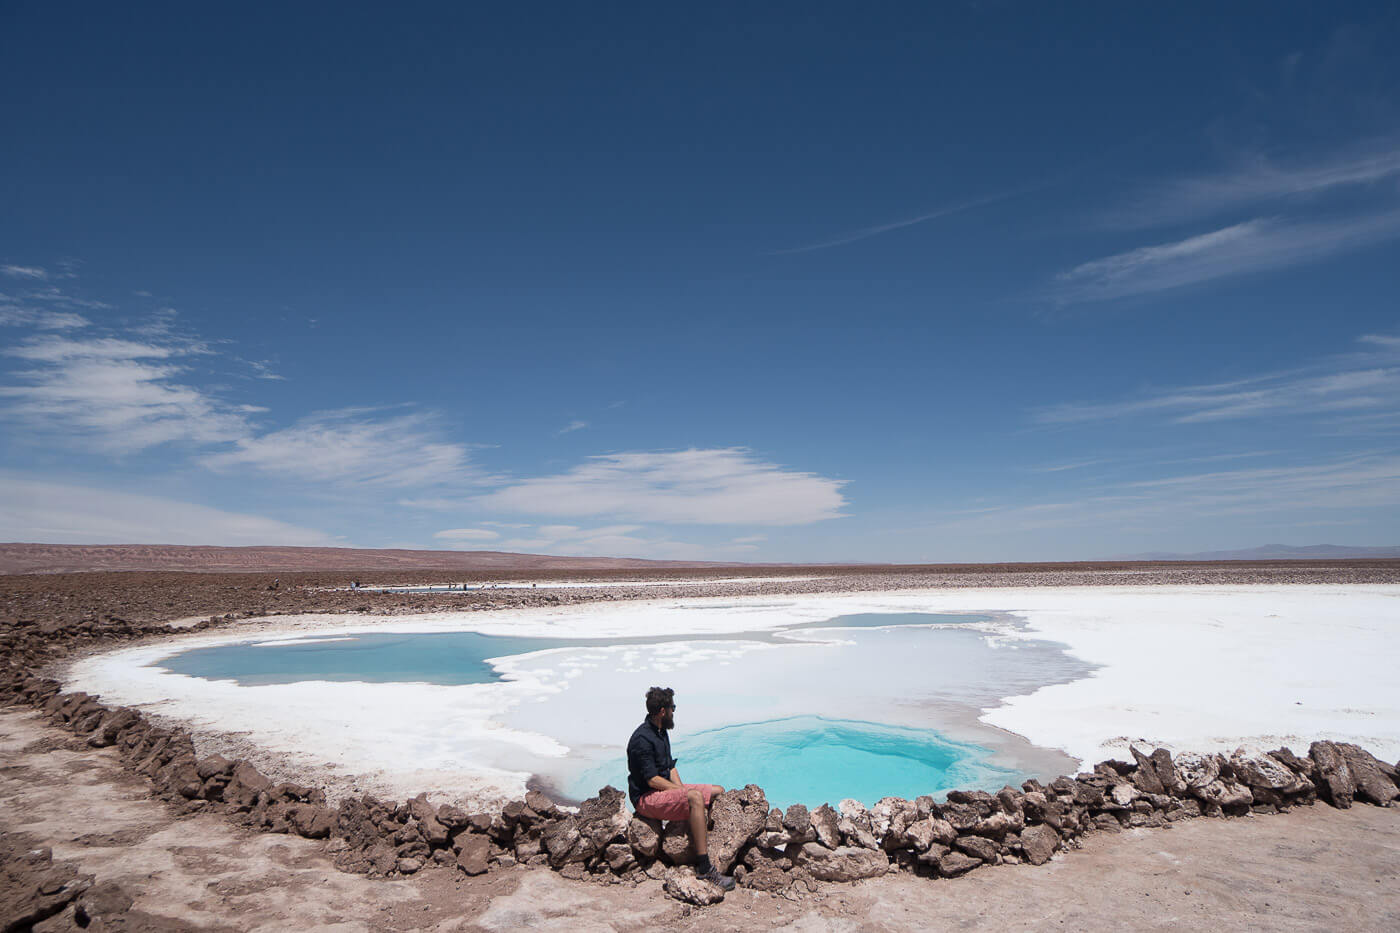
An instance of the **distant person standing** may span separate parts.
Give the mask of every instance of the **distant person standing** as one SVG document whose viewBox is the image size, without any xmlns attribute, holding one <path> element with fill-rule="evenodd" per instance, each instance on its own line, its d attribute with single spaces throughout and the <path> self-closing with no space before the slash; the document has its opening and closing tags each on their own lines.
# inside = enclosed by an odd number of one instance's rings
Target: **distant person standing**
<svg viewBox="0 0 1400 933">
<path fill-rule="evenodd" d="M 671 754 L 668 731 L 674 727 L 674 689 L 651 686 L 645 697 L 647 717 L 634 731 L 627 747 L 629 775 L 629 796 L 637 815 L 667 821 L 688 821 L 696 859 L 697 876 L 728 891 L 735 887 L 734 879 L 719 872 L 709 860 L 707 839 L 708 811 L 713 796 L 724 791 L 722 785 L 684 784 L 677 769 L 677 761 Z"/>
</svg>

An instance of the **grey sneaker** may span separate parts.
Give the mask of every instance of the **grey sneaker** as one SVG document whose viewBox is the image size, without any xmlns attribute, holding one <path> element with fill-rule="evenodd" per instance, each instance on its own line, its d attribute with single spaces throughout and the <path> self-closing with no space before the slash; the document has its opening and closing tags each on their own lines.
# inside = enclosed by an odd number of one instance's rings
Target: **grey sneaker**
<svg viewBox="0 0 1400 933">
<path fill-rule="evenodd" d="M 717 885 L 723 891 L 727 892 L 735 889 L 736 883 L 733 877 L 723 874 L 716 868 L 712 867 L 707 873 L 697 875 L 698 879 L 704 881 Z"/>
</svg>

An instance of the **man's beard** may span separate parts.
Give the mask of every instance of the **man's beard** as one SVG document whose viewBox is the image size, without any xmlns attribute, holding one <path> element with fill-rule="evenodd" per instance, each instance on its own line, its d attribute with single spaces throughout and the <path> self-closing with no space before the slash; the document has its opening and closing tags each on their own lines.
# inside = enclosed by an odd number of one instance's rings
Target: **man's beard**
<svg viewBox="0 0 1400 933">
<path fill-rule="evenodd" d="M 671 730 L 674 726 L 674 716 L 673 711 L 668 710 L 663 713 L 660 727 L 664 730 Z"/>
</svg>

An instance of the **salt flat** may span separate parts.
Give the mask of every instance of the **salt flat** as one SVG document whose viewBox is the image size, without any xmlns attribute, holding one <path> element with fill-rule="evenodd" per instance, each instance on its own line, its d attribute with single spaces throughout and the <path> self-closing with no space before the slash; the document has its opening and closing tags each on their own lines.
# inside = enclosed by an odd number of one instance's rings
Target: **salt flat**
<svg viewBox="0 0 1400 933">
<path fill-rule="evenodd" d="M 238 632 L 122 649 L 72 663 L 66 686 L 188 722 L 202 740 L 282 760 L 287 773 L 339 776 L 331 783 L 402 796 L 424 789 L 467 801 L 519 794 L 530 771 L 515 764 L 568 753 L 561 729 L 524 729 L 508 725 L 527 704 L 544 702 L 570 681 L 569 656 L 519 656 L 498 665 L 508 679 L 499 683 L 456 686 L 314 682 L 254 687 L 176 675 L 148 665 L 170 654 L 203 645 L 291 636 L 322 637 L 372 631 L 422 632 L 468 629 L 491 634 L 614 637 L 761 631 L 848 614 L 875 612 L 994 613 L 994 619 L 974 626 L 992 647 L 1049 640 L 1094 669 L 1066 683 L 1049 683 L 986 702 L 981 721 L 1085 762 L 1124 754 L 1129 740 L 1193 750 L 1306 745 L 1320 736 L 1355 742 L 1388 759 L 1400 758 L 1400 699 L 1390 682 L 1400 656 L 1400 585 L 1324 585 L 976 588 L 717 599 L 671 599 L 550 608 L 355 619 L 309 615 L 250 623 Z M 722 641 L 679 652 L 661 680 L 685 667 L 714 671 L 734 651 L 774 650 Z M 616 724 L 622 734 L 635 716 Z"/>
</svg>

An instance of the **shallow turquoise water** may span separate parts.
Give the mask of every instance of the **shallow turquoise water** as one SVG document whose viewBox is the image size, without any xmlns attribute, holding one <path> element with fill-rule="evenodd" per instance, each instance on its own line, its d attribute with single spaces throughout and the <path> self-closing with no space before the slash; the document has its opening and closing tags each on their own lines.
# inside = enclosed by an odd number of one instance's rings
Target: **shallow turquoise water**
<svg viewBox="0 0 1400 933">
<path fill-rule="evenodd" d="M 553 648 L 573 646 L 576 642 L 550 639 L 489 636 L 469 631 L 420 634 L 363 634 L 327 641 L 234 644 L 193 649 L 162 660 L 156 665 L 176 673 L 208 679 L 230 679 L 246 685 L 284 684 L 306 681 L 345 681 L 379 683 L 422 682 L 447 685 L 490 683 L 502 678 L 485 660 Z"/>
<path fill-rule="evenodd" d="M 871 805 L 886 795 L 912 799 L 922 794 L 939 795 L 955 788 L 984 788 L 992 790 L 1019 779 L 1017 772 L 989 763 L 990 750 L 974 744 L 956 742 L 931 730 L 905 728 L 876 723 L 809 716 L 734 725 L 673 739 L 673 751 L 682 780 L 740 787 L 752 782 L 764 788 L 771 806 L 785 807 L 795 802 L 813 806 L 850 797 Z M 565 791 L 579 800 L 593 795 L 605 784 L 626 788 L 627 764 L 619 761 L 579 775 Z"/>
<path fill-rule="evenodd" d="M 542 774 L 566 797 L 583 800 L 605 784 L 626 788 L 625 744 L 647 685 L 658 681 L 677 687 L 686 709 L 673 741 L 683 778 L 734 787 L 757 782 L 774 805 L 834 803 L 849 796 L 871 805 L 884 796 L 935 795 L 956 787 L 995 789 L 1024 777 L 991 763 L 989 749 L 943 735 L 939 704 L 975 708 L 1006 694 L 1007 683 L 1041 683 L 1043 656 L 1031 650 L 990 651 L 979 632 L 950 626 L 986 621 L 987 615 L 924 613 L 872 613 L 848 615 L 755 632 L 610 638 L 544 638 L 492 636 L 474 632 L 370 633 L 302 641 L 246 642 L 187 650 L 155 663 L 177 674 L 256 685 L 324 681 L 458 685 L 497 683 L 503 679 L 486 659 L 508 658 L 563 691 L 518 705 L 502 718 L 507 727 L 555 737 L 573 750 L 566 759 L 510 759 L 505 767 Z M 523 661 L 517 657 L 549 649 L 569 649 Z"/>
<path fill-rule="evenodd" d="M 245 685 L 283 684 L 314 680 L 379 683 L 423 683 L 455 685 L 497 682 L 502 678 L 486 661 L 550 649 L 713 641 L 787 641 L 786 634 L 813 629 L 892 627 L 984 621 L 986 616 L 918 613 L 847 615 L 817 622 L 802 623 L 761 632 L 596 639 L 582 638 L 565 639 L 484 635 L 476 632 L 370 633 L 301 642 L 247 642 L 193 649 L 163 659 L 156 665 L 173 672 L 208 679 L 229 679 Z"/>
</svg>

